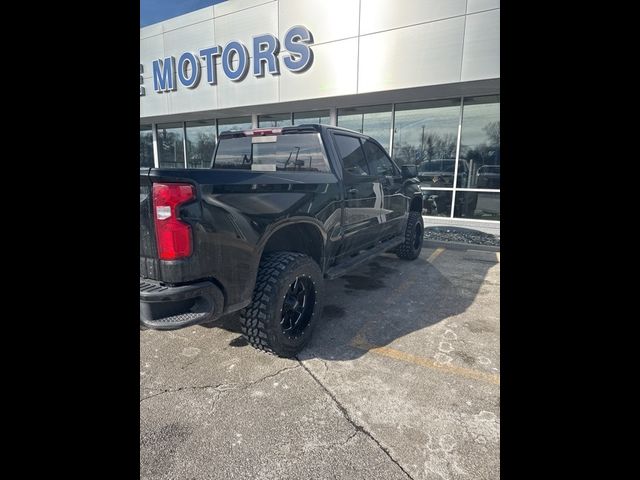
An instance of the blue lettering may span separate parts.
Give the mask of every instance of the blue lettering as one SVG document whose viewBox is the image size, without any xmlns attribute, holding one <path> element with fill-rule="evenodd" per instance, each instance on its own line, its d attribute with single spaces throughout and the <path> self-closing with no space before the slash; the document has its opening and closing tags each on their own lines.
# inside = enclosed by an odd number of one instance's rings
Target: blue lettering
<svg viewBox="0 0 640 480">
<path fill-rule="evenodd" d="M 220 56 L 224 73 L 231 81 L 238 82 L 246 77 L 251 59 L 247 47 L 238 41 L 231 41 L 223 48 L 218 45 L 201 49 L 197 53 L 185 52 L 181 54 L 176 65 L 175 57 L 171 56 L 152 61 L 153 88 L 158 93 L 176 91 L 178 81 L 187 88 L 195 88 L 199 84 L 203 68 L 207 69 L 207 82 L 211 85 L 217 84 L 216 58 Z M 312 64 L 314 55 L 310 47 L 314 42 L 313 34 L 305 27 L 298 25 L 290 28 L 285 34 L 284 45 L 285 54 L 283 60 L 286 67 L 293 72 L 302 72 Z M 267 71 L 272 75 L 280 75 L 279 57 L 281 45 L 277 36 L 270 34 L 263 34 L 253 37 L 253 76 L 264 77 Z M 140 69 L 140 95 L 145 96 L 143 69 L 142 63 Z"/>
<path fill-rule="evenodd" d="M 199 60 L 196 56 L 189 52 L 185 52 L 180 57 L 178 63 L 178 76 L 180 81 L 185 87 L 190 88 L 196 87 L 200 79 L 201 69 Z M 191 77 L 187 79 L 187 69 L 189 63 L 191 66 Z"/>
<path fill-rule="evenodd" d="M 175 90 L 176 88 L 175 73 L 175 59 L 173 56 L 167 57 L 163 60 L 153 60 L 153 76 L 154 90 L 157 92 Z"/>
<path fill-rule="evenodd" d="M 216 66 L 214 58 L 222 53 L 222 50 L 220 46 L 216 46 L 209 48 L 200 50 L 199 55 L 206 60 L 207 76 L 207 82 L 212 85 L 216 84 L 217 80 L 216 75 Z"/>
<path fill-rule="evenodd" d="M 290 54 L 284 57 L 284 62 L 287 68 L 293 72 L 299 72 L 303 71 L 310 66 L 313 60 L 313 53 L 307 44 L 313 44 L 313 37 L 311 33 L 306 27 L 300 26 L 294 26 L 286 33 L 284 42 L 285 48 Z"/>
<path fill-rule="evenodd" d="M 268 68 L 268 72 L 273 75 L 279 74 L 279 63 L 277 57 L 279 50 L 279 40 L 273 35 L 269 34 L 265 34 L 253 38 L 253 76 L 260 77 L 264 76 L 264 64 L 266 61 Z M 262 45 L 266 45 L 266 49 L 262 51 Z"/>
<path fill-rule="evenodd" d="M 225 46 L 222 57 L 222 64 L 225 75 L 233 81 L 240 81 L 245 77 L 248 70 L 248 58 L 249 56 L 247 48 L 239 42 L 235 41 L 231 41 Z M 234 52 L 238 59 L 238 67 L 234 70 L 232 66 Z"/>
</svg>

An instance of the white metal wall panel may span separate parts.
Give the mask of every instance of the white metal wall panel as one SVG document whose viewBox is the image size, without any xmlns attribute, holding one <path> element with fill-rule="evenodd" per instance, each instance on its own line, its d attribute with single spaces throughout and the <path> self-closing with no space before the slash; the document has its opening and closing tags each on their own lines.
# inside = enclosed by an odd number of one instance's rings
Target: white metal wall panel
<svg viewBox="0 0 640 480">
<path fill-rule="evenodd" d="M 276 0 L 230 0 L 215 5 L 213 6 L 214 10 L 214 17 L 217 17 L 225 15 L 267 3 L 275 1 Z"/>
<path fill-rule="evenodd" d="M 204 21 L 213 19 L 213 7 L 212 6 L 190 12 L 167 20 L 163 22 L 163 30 L 165 33 L 169 31 L 190 26 Z"/>
<path fill-rule="evenodd" d="M 466 0 L 361 0 L 360 35 L 408 26 L 437 20 L 465 14 Z"/>
<path fill-rule="evenodd" d="M 315 44 L 319 44 L 358 36 L 359 0 L 279 0 L 279 30 L 278 35 L 284 51 L 283 42 L 288 29 L 296 25 L 302 25 L 306 27 L 312 32 Z"/>
<path fill-rule="evenodd" d="M 460 73 L 464 28 L 464 16 L 360 37 L 360 47 L 358 81 L 358 93 L 454 82 L 460 81 Z"/>
<path fill-rule="evenodd" d="M 255 105 L 278 102 L 278 85 L 279 77 L 268 74 L 261 78 L 254 77 L 251 72 L 251 65 L 249 65 L 249 70 L 247 75 L 242 81 L 234 82 L 229 79 L 225 76 L 221 65 L 217 64 L 217 69 L 218 83 L 217 87 L 218 93 L 218 108 L 229 108 L 238 106 Z M 237 61 L 233 61 L 233 66 L 237 69 Z M 197 88 L 206 88 L 201 85 Z"/>
<path fill-rule="evenodd" d="M 278 2 L 271 2 L 266 4 L 220 17 L 214 19 L 215 27 L 215 42 L 223 48 L 229 41 L 238 41 L 245 44 L 251 56 L 253 45 L 253 37 L 265 33 L 269 33 L 274 35 L 278 34 Z"/>
<path fill-rule="evenodd" d="M 300 73 L 293 73 L 284 68 L 280 77 L 280 101 L 288 101 L 351 94 L 357 93 L 357 60 L 358 42 L 357 38 L 353 38 L 316 46 L 312 48 L 314 59 L 313 64 L 307 71 Z"/>
<path fill-rule="evenodd" d="M 466 26 L 461 80 L 465 81 L 500 77 L 500 10 L 492 10 L 486 12 L 468 15 Z"/>
<path fill-rule="evenodd" d="M 214 34 L 215 32 L 213 19 L 207 20 L 181 28 L 165 31 L 164 36 L 164 56 L 174 56 L 177 62 L 182 53 L 189 51 L 197 56 L 200 49 L 214 46 L 215 39 Z"/>
<path fill-rule="evenodd" d="M 141 40 L 145 38 L 151 37 L 157 35 L 161 35 L 163 32 L 163 26 L 162 28 L 163 23 L 157 23 L 152 25 L 147 26 L 140 29 L 140 38 Z"/>
<path fill-rule="evenodd" d="M 163 34 L 148 37 L 140 40 L 140 62 L 144 67 L 144 75 L 152 76 L 152 62 L 157 59 L 164 58 L 164 45 Z"/>
<path fill-rule="evenodd" d="M 473 13 L 491 9 L 500 8 L 500 0 L 468 0 L 467 5 L 467 13 Z"/>
</svg>

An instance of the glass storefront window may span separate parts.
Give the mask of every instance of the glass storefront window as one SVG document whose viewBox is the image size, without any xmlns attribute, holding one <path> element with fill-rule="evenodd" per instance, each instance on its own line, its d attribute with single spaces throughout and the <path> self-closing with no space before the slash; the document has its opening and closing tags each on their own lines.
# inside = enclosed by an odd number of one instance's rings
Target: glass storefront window
<svg viewBox="0 0 640 480">
<path fill-rule="evenodd" d="M 500 193 L 496 192 L 456 191 L 456 209 L 454 212 L 454 217 L 459 218 L 470 218 L 484 220 L 500 220 Z"/>
<path fill-rule="evenodd" d="M 453 191 L 441 190 L 429 190 L 425 189 L 422 190 L 423 196 L 423 207 L 422 214 L 428 216 L 447 217 L 451 217 L 451 210 Z"/>
<path fill-rule="evenodd" d="M 330 114 L 329 110 L 321 110 L 317 111 L 312 111 L 306 112 L 294 113 L 294 125 L 299 125 L 312 123 L 316 123 L 328 125 L 330 124 Z"/>
<path fill-rule="evenodd" d="M 204 120 L 202 121 L 192 121 L 186 123 L 187 164 L 187 168 L 210 168 L 216 143 L 216 131 L 215 120 Z"/>
<path fill-rule="evenodd" d="M 153 144 L 153 140 L 152 125 L 140 125 L 140 167 L 154 167 Z"/>
<path fill-rule="evenodd" d="M 234 130 L 247 130 L 252 128 L 252 122 L 251 117 L 237 117 L 233 118 L 219 119 L 218 122 L 218 134 L 219 134 L 225 131 Z"/>
<path fill-rule="evenodd" d="M 449 160 L 453 166 L 455 162 L 457 142 L 458 126 L 460 118 L 460 99 L 396 104 L 395 111 L 393 158 L 399 165 L 412 164 L 418 165 L 419 170 L 427 171 L 431 169 L 427 162 L 435 160 Z"/>
<path fill-rule="evenodd" d="M 259 115 L 258 120 L 258 124 L 259 128 L 277 127 L 292 126 L 291 113 L 285 113 L 283 114 Z"/>
<path fill-rule="evenodd" d="M 392 116 L 391 105 L 380 105 L 378 106 L 338 109 L 338 126 L 354 130 L 370 136 L 374 138 L 389 152 L 390 144 L 390 135 Z"/>
<path fill-rule="evenodd" d="M 458 188 L 479 188 L 500 189 L 500 101 L 498 95 L 481 97 L 472 97 L 464 99 L 460 152 L 460 159 L 467 163 L 469 175 L 463 184 L 457 184 Z"/>
<path fill-rule="evenodd" d="M 171 123 L 169 124 L 161 124 L 157 125 L 157 135 L 159 162 L 159 168 L 184 168 L 185 164 L 184 153 L 184 135 L 182 123 Z"/>
</svg>

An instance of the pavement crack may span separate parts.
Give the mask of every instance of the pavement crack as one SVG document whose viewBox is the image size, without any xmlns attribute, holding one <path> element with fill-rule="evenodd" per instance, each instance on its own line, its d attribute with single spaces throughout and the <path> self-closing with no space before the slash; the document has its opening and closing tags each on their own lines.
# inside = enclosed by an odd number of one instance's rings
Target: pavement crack
<svg viewBox="0 0 640 480">
<path fill-rule="evenodd" d="M 346 409 L 339 401 L 333 393 L 327 388 L 323 384 L 313 373 L 300 359 L 296 357 L 300 365 L 326 393 L 331 398 L 347 421 L 355 428 L 356 432 L 344 442 L 345 444 L 359 432 L 361 432 L 370 438 L 386 455 L 410 480 L 414 480 L 413 478 L 391 454 L 388 449 L 384 446 L 368 431 L 361 425 L 356 422 L 350 415 Z"/>
<path fill-rule="evenodd" d="M 357 427 L 352 434 L 343 442 L 343 445 L 345 445 L 355 437 L 358 433 Z"/>
<path fill-rule="evenodd" d="M 295 366 L 283 368 L 272 374 L 267 375 L 259 379 L 249 383 L 242 387 L 243 390 L 248 388 L 267 379 L 275 377 L 287 371 L 294 370 L 300 368 L 300 365 L 295 365 Z"/>
<path fill-rule="evenodd" d="M 291 367 L 286 367 L 252 382 L 245 384 L 237 385 L 239 384 L 222 384 L 214 385 L 192 386 L 184 386 L 182 387 L 165 389 L 157 393 L 141 398 L 140 403 L 148 399 L 168 393 L 173 393 L 185 390 L 194 390 L 211 388 L 221 393 L 230 390 L 240 389 L 244 390 L 267 379 L 275 377 L 287 371 L 300 368 L 300 365 L 296 365 Z M 150 388 L 144 387 L 148 390 L 154 390 Z"/>
<path fill-rule="evenodd" d="M 220 384 L 216 385 L 192 386 L 186 386 L 177 388 L 173 388 L 165 389 L 157 393 L 144 397 L 140 399 L 140 403 L 148 399 L 168 393 L 173 393 L 185 390 L 196 389 L 206 389 L 210 388 L 215 390 L 221 393 L 225 391 L 234 388 L 224 388 L 227 387 L 232 387 L 232 385 L 226 384 Z"/>
</svg>

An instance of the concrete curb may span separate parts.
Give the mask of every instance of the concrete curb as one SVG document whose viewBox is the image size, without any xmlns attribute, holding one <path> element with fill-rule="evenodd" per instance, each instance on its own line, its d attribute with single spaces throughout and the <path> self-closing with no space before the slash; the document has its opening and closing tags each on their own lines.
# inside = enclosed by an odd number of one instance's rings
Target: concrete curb
<svg viewBox="0 0 640 480">
<path fill-rule="evenodd" d="M 500 252 L 500 247 L 485 245 L 472 244 L 459 242 L 440 241 L 430 240 L 423 240 L 423 247 L 432 248 L 444 248 L 456 250 L 474 250 L 494 252 Z"/>
</svg>

